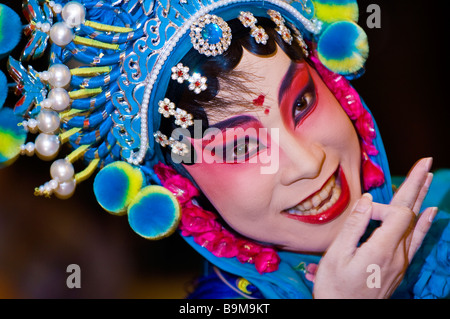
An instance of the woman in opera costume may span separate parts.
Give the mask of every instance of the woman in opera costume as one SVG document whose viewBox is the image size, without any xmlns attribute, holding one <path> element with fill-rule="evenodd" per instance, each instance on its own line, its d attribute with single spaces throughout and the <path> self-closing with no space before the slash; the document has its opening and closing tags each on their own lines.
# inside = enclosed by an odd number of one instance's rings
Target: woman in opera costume
<svg viewBox="0 0 450 319">
<path fill-rule="evenodd" d="M 424 158 L 416 163 L 403 183 L 394 194 L 387 159 L 377 126 L 369 110 L 349 81 L 362 75 L 368 52 L 367 36 L 357 24 L 358 8 L 356 1 L 207 0 L 53 1 L 27 0 L 23 7 L 28 23 L 24 31 L 30 38 L 19 61 L 9 57 L 8 69 L 21 97 L 13 109 L 4 107 L 0 110 L 1 166 L 9 165 L 21 154 L 52 161 L 49 181 L 34 190 L 36 195 L 67 198 L 74 192 L 77 184 L 94 174 L 94 193 L 100 205 L 112 215 L 126 215 L 132 229 L 141 236 L 152 240 L 164 238 L 177 231 L 206 261 L 208 266 L 189 298 L 445 298 L 450 292 L 448 259 L 450 234 L 448 213 L 438 209 L 448 189 L 448 171 L 431 174 L 432 158 Z M 50 50 L 49 70 L 40 72 L 22 66 L 22 62 L 41 57 L 48 46 Z M 74 161 L 83 162 L 83 170 L 75 172 Z M 60 148 L 65 143 L 71 151 L 63 157 Z"/>
</svg>

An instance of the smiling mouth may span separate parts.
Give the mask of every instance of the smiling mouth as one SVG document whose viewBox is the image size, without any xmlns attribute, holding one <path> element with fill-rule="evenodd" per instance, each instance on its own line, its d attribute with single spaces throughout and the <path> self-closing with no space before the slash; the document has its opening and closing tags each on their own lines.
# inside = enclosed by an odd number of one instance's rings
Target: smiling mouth
<svg viewBox="0 0 450 319">
<path fill-rule="evenodd" d="M 287 217 L 307 223 L 316 224 L 324 224 L 334 219 L 342 214 L 348 205 L 350 197 L 349 187 L 342 169 L 339 167 L 336 171 L 319 190 L 311 195 L 295 206 L 282 212 Z"/>
</svg>

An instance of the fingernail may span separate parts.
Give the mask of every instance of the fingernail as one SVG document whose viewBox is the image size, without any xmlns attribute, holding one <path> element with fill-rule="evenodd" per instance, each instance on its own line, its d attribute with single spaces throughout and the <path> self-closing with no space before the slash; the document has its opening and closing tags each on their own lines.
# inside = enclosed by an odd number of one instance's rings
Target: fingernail
<svg viewBox="0 0 450 319">
<path fill-rule="evenodd" d="M 437 213 L 438 209 L 439 208 L 435 207 L 432 210 L 432 211 L 429 216 L 428 220 L 431 224 L 432 223 Z"/>
<path fill-rule="evenodd" d="M 371 194 L 369 193 L 365 193 L 358 201 L 354 210 L 355 211 L 362 213 L 364 213 L 368 211 L 371 207 L 372 202 L 373 198 Z"/>
<path fill-rule="evenodd" d="M 434 177 L 434 174 L 430 172 L 427 175 L 426 181 L 425 182 L 425 186 L 429 187 L 431 184 Z"/>
<path fill-rule="evenodd" d="M 433 158 L 432 157 L 428 157 L 430 158 L 427 158 L 426 164 L 427 170 L 428 171 L 430 170 L 433 162 Z"/>
</svg>

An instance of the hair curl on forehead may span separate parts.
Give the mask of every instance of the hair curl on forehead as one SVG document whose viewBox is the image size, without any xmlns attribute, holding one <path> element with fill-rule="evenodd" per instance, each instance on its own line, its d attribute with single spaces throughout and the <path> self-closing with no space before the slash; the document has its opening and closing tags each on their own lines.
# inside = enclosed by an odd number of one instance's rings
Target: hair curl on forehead
<svg viewBox="0 0 450 319">
<path fill-rule="evenodd" d="M 193 115 L 194 119 L 202 121 L 203 130 L 207 129 L 212 121 L 226 109 L 228 115 L 232 115 L 231 106 L 237 112 L 249 110 L 255 107 L 251 99 L 247 101 L 241 97 L 258 95 L 262 92 L 256 92 L 249 83 L 255 80 L 255 75 L 242 71 L 235 70 L 243 55 L 244 49 L 253 54 L 263 57 L 273 56 L 279 46 L 293 61 L 300 61 L 304 59 L 304 55 L 302 49 L 296 41 L 292 41 L 292 44 L 287 44 L 275 30 L 276 26 L 274 22 L 267 18 L 257 17 L 259 26 L 264 28 L 269 37 L 266 45 L 258 44 L 250 34 L 250 29 L 243 26 L 239 19 L 234 19 L 227 22 L 232 31 L 232 41 L 230 47 L 221 55 L 207 57 L 198 53 L 195 49 L 191 49 L 180 62 L 190 68 L 191 72 L 197 72 L 207 78 L 207 89 L 199 94 L 194 93 L 188 89 L 188 84 L 170 80 L 166 96 L 178 107 Z M 171 118 L 162 118 L 161 131 L 170 137 L 172 131 L 177 127 Z M 219 92 L 232 94 L 223 94 L 219 96 Z"/>
</svg>

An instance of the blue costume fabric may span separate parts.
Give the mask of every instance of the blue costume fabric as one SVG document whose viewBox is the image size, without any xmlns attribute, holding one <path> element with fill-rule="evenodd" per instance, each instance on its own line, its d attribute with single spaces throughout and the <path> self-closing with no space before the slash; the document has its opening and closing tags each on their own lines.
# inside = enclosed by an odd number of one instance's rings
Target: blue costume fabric
<svg viewBox="0 0 450 319">
<path fill-rule="evenodd" d="M 403 281 L 393 296 L 393 298 L 408 298 L 423 299 L 446 298 L 450 298 L 450 212 L 450 170 L 446 169 L 435 172 L 433 181 L 428 194 L 423 203 L 423 207 L 435 206 L 439 208 L 439 212 L 434 219 L 431 227 L 420 248 L 416 254 L 410 265 Z M 397 178 L 393 180 L 397 186 L 402 179 Z"/>
</svg>

